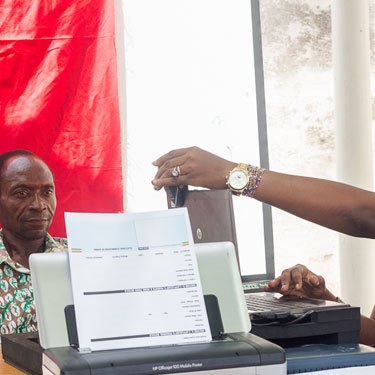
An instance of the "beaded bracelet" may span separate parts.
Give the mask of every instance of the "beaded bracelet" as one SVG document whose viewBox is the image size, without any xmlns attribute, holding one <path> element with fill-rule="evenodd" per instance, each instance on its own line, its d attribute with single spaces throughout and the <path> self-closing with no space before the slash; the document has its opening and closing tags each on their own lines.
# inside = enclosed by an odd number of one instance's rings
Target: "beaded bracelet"
<svg viewBox="0 0 375 375">
<path fill-rule="evenodd" d="M 242 195 L 253 198 L 256 191 L 261 181 L 261 179 L 265 170 L 266 169 L 262 168 L 248 164 L 247 169 L 249 173 L 249 181 L 245 189 L 243 190 Z"/>
</svg>

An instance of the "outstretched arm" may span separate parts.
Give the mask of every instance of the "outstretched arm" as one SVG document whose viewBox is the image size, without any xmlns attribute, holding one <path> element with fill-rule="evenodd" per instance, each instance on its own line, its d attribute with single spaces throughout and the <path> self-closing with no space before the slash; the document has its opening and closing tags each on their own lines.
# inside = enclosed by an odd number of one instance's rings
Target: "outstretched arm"
<svg viewBox="0 0 375 375">
<path fill-rule="evenodd" d="M 362 237 L 375 238 L 375 193 L 344 184 L 327 180 L 283 174 L 269 171 L 265 171 L 261 183 L 256 191 L 255 198 L 263 202 L 279 208 L 302 218 L 340 232 L 353 236 Z"/>
<path fill-rule="evenodd" d="M 320 179 L 284 174 L 266 170 L 263 174 L 260 184 L 255 193 L 254 198 L 307 220 L 346 234 L 360 237 L 375 238 L 375 193 L 337 182 Z M 164 186 L 181 185 L 199 186 L 214 189 L 226 189 L 226 175 L 238 164 L 219 157 L 197 147 L 191 147 L 171 151 L 158 159 L 153 163 L 158 169 L 152 183 L 157 190 Z M 181 173 L 178 177 L 172 177 L 172 169 L 178 165 Z"/>
<path fill-rule="evenodd" d="M 375 346 L 375 320 L 369 318 L 362 315 L 361 316 L 361 324 L 360 337 L 360 341 L 361 343 L 366 345 Z"/>
</svg>

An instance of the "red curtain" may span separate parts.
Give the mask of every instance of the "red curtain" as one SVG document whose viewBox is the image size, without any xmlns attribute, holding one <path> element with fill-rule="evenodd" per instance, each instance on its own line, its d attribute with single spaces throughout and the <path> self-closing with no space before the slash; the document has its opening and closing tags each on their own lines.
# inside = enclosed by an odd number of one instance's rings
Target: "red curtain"
<svg viewBox="0 0 375 375">
<path fill-rule="evenodd" d="M 116 55 L 114 27 L 114 0 L 1 0 L 0 7 L 0 152 L 21 148 L 33 151 L 48 163 L 54 173 L 57 192 L 58 205 L 50 233 L 56 236 L 65 236 L 64 211 L 87 212 L 123 212 L 120 122 L 118 104 Z"/>
</svg>

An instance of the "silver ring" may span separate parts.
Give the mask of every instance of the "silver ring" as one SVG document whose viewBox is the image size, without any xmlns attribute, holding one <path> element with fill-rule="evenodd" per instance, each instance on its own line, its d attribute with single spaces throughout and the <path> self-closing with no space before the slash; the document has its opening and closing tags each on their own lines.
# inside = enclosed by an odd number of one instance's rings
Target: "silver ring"
<svg viewBox="0 0 375 375">
<path fill-rule="evenodd" d="M 180 175 L 180 168 L 179 166 L 175 166 L 172 171 L 172 173 L 171 171 L 173 177 L 179 177 Z"/>
</svg>

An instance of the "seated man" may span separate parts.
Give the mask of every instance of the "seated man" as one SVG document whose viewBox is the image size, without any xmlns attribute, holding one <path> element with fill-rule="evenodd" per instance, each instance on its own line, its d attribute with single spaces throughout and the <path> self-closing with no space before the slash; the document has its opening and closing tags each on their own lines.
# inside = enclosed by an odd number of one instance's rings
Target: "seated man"
<svg viewBox="0 0 375 375">
<path fill-rule="evenodd" d="M 48 166 L 38 157 L 31 152 L 24 150 L 16 150 L 0 155 L 0 223 L 3 227 L 0 231 L 0 333 L 5 334 L 21 332 L 37 332 L 37 325 L 29 267 L 29 255 L 36 252 L 60 252 L 66 250 L 66 239 L 53 239 L 47 232 L 53 219 L 56 206 L 56 199 L 53 175 Z"/>
<path fill-rule="evenodd" d="M 325 280 L 322 276 L 318 276 L 303 265 L 298 264 L 283 271 L 280 276 L 269 282 L 268 286 L 265 287 L 265 291 L 272 292 L 277 292 L 286 295 L 290 295 L 315 298 L 340 302 L 341 300 L 326 288 Z M 375 346 L 375 322 L 374 318 L 375 306 L 370 318 L 361 315 L 361 319 L 360 342 L 367 345 Z"/>
</svg>

